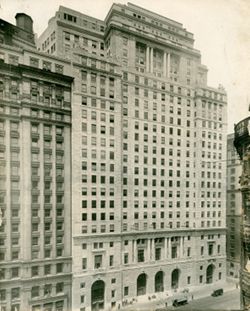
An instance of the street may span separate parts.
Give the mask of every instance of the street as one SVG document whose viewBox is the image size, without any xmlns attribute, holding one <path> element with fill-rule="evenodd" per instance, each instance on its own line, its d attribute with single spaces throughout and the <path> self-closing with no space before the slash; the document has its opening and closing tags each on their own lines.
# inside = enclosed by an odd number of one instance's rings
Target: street
<svg viewBox="0 0 250 311">
<path fill-rule="evenodd" d="M 231 291 L 225 292 L 222 296 L 214 297 L 211 296 L 196 300 L 190 302 L 186 305 L 178 307 L 170 307 L 165 310 L 174 310 L 179 311 L 184 310 L 195 311 L 216 310 L 220 311 L 225 310 L 240 310 L 239 288 Z"/>
<path fill-rule="evenodd" d="M 235 310 L 240 311 L 240 289 L 232 289 L 227 291 L 221 296 L 216 297 L 212 297 L 211 295 L 191 301 L 187 304 L 182 306 L 176 307 L 171 306 L 165 307 L 164 306 L 163 302 L 155 301 L 151 301 L 143 303 L 133 305 L 122 308 L 122 310 L 131 311 L 157 311 L 155 310 L 164 311 L 169 311 L 171 310 L 180 311 L 184 310 L 189 311 L 198 311 L 215 310 L 219 311 L 228 310 Z"/>
</svg>

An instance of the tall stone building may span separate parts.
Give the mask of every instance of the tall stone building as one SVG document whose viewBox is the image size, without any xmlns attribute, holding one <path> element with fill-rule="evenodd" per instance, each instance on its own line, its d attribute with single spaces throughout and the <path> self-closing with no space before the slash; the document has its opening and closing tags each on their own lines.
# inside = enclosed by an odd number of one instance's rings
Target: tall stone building
<svg viewBox="0 0 250 311">
<path fill-rule="evenodd" d="M 227 213 L 226 211 L 227 219 L 227 272 L 229 277 L 239 278 L 240 266 L 241 243 L 240 242 L 240 228 L 242 212 L 242 204 L 240 186 L 239 181 L 242 171 L 241 163 L 238 155 L 236 150 L 234 146 L 234 134 L 229 134 L 227 137 Z"/>
<path fill-rule="evenodd" d="M 226 273 L 226 163 L 226 94 L 222 87 L 215 89 L 207 86 L 207 68 L 201 64 L 201 53 L 194 48 L 193 34 L 189 32 L 179 23 L 132 4 L 127 5 L 113 4 L 104 21 L 83 14 L 61 6 L 38 40 L 39 50 L 57 57 L 66 57 L 69 61 L 75 81 L 73 90 L 72 123 L 72 237 L 73 274 L 72 301 L 73 310 L 93 310 L 117 308 L 127 302 L 178 289 L 196 286 L 207 286 L 225 281 Z"/>
<path fill-rule="evenodd" d="M 242 173 L 240 177 L 240 181 L 242 196 L 242 207 L 241 230 L 241 268 L 240 272 L 241 290 L 241 298 L 244 310 L 250 310 L 250 293 L 249 289 L 250 283 L 250 250 L 249 246 L 250 238 L 250 233 L 249 229 L 250 225 L 250 214 L 249 210 L 250 186 L 249 180 L 250 172 L 249 168 L 250 158 L 250 131 L 249 133 L 250 125 L 250 118 L 248 117 L 235 125 L 235 137 L 234 144 L 236 148 L 242 162 Z"/>
<path fill-rule="evenodd" d="M 62 73 L 68 64 L 65 60 L 38 52 L 35 47 L 32 20 L 29 16 L 21 13 L 16 15 L 17 26 L 0 19 L 0 219 L 0 311 L 47 310 L 71 310 L 71 269 L 72 265 L 71 254 L 71 86 L 73 78 Z"/>
</svg>

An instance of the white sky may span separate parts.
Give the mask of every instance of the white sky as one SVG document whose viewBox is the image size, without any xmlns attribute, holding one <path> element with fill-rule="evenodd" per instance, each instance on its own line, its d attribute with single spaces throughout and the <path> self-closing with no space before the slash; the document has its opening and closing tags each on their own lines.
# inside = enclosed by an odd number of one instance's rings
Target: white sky
<svg viewBox="0 0 250 311">
<path fill-rule="evenodd" d="M 131 2 L 140 6 L 182 23 L 187 30 L 194 33 L 195 43 L 195 47 L 201 51 L 202 59 L 202 63 L 208 67 L 208 86 L 217 87 L 220 83 L 225 87 L 228 95 L 228 132 L 233 132 L 233 124 L 250 115 L 248 111 L 248 105 L 250 102 L 250 0 L 131 0 Z M 128 1 L 122 0 L 118 1 L 106 0 L 0 0 L 0 17 L 9 22 L 15 24 L 15 14 L 18 12 L 23 12 L 31 16 L 34 22 L 34 30 L 39 36 L 47 25 L 48 21 L 55 13 L 58 9 L 60 4 L 83 13 L 100 19 L 104 19 L 113 2 L 117 2 L 126 4 Z"/>
</svg>

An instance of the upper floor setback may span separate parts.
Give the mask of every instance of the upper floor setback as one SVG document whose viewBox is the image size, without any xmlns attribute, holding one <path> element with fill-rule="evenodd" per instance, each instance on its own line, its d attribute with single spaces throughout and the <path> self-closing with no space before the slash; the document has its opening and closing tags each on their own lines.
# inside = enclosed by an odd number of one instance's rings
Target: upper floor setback
<svg viewBox="0 0 250 311">
<path fill-rule="evenodd" d="M 133 33 L 151 40 L 159 42 L 173 48 L 186 51 L 200 57 L 200 52 L 194 49 L 193 46 L 194 41 L 192 33 L 186 31 L 181 24 L 172 20 L 132 4 L 128 3 L 129 5 L 113 4 L 104 21 L 91 17 L 81 13 L 62 6 L 60 6 L 54 17 L 49 20 L 48 27 L 41 35 L 38 41 L 38 48 L 49 53 L 54 53 L 51 50 L 51 44 L 54 39 L 55 41 L 55 33 L 50 29 L 55 29 L 56 25 L 61 26 L 65 26 L 70 29 L 83 33 L 101 40 L 103 47 L 111 28 L 117 27 L 121 29 L 125 32 Z"/>
<path fill-rule="evenodd" d="M 129 5 L 113 4 L 105 20 L 101 21 L 70 9 L 60 6 L 54 17 L 50 19 L 48 26 L 38 40 L 38 50 L 57 56 L 71 59 L 76 52 L 84 54 L 113 63 L 119 64 L 123 70 L 134 71 L 141 73 L 152 75 L 158 78 L 168 79 L 178 83 L 185 84 L 192 86 L 207 86 L 207 68 L 201 64 L 201 56 L 199 51 L 193 48 L 194 39 L 192 34 L 186 31 L 181 24 L 129 3 Z"/>
<path fill-rule="evenodd" d="M 199 88 L 196 89 L 196 94 L 195 92 L 196 98 L 201 98 L 202 101 L 205 100 L 209 102 L 212 100 L 213 101 L 219 102 L 222 104 L 227 104 L 227 95 L 225 90 L 220 84 L 218 88 L 207 87 Z"/>
<path fill-rule="evenodd" d="M 140 35 L 145 35 L 151 38 L 151 39 L 160 40 L 165 43 L 179 47 L 184 47 L 199 53 L 199 51 L 193 49 L 193 45 L 194 41 L 192 33 L 186 31 L 180 23 L 174 21 L 162 16 L 130 3 L 127 4 L 129 5 L 113 4 L 105 20 L 107 29 L 106 32 L 108 31 L 109 27 L 116 25 L 124 28 L 134 32 L 140 33 Z"/>
<path fill-rule="evenodd" d="M 61 26 L 65 26 L 74 30 L 81 32 L 88 33 L 97 37 L 103 38 L 105 27 L 105 23 L 102 21 L 65 7 L 60 5 L 59 9 L 53 17 L 49 20 L 47 30 L 46 28 L 39 38 L 38 43 L 38 49 L 50 53 L 55 52 L 48 49 L 54 43 L 56 38 L 55 29 L 57 25 Z"/>
</svg>

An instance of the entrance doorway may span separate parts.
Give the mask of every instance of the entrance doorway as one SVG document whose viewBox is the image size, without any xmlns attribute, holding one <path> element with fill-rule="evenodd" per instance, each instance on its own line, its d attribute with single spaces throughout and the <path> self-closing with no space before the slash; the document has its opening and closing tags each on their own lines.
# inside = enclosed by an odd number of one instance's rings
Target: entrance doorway
<svg viewBox="0 0 250 311">
<path fill-rule="evenodd" d="M 209 284 L 213 283 L 214 266 L 215 265 L 211 264 L 207 267 L 206 274 L 206 283 Z"/>
<path fill-rule="evenodd" d="M 155 292 L 163 292 L 164 290 L 163 274 L 163 271 L 160 271 L 156 273 L 155 278 Z"/>
<path fill-rule="evenodd" d="M 144 295 L 146 294 L 147 276 L 145 273 L 144 273 L 142 274 L 140 274 L 137 279 L 137 296 Z"/>
<path fill-rule="evenodd" d="M 173 269 L 171 280 L 171 285 L 172 289 L 177 289 L 179 286 L 179 281 L 180 271 L 179 269 L 175 269 L 174 271 Z"/>
<path fill-rule="evenodd" d="M 100 280 L 93 282 L 91 289 L 91 310 L 94 311 L 98 311 L 104 309 L 104 299 L 105 289 L 105 285 L 104 281 Z"/>
</svg>

